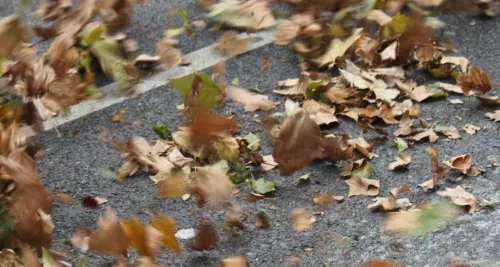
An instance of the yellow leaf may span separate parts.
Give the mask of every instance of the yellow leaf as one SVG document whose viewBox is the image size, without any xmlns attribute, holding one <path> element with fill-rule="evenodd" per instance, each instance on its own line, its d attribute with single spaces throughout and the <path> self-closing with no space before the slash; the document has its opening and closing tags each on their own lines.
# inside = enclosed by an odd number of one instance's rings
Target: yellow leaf
<svg viewBox="0 0 500 267">
<path fill-rule="evenodd" d="M 162 237 L 161 242 L 165 248 L 175 252 L 178 256 L 182 258 L 182 251 L 177 240 L 175 236 L 176 223 L 174 218 L 168 216 L 162 215 L 155 215 L 151 220 L 151 226 L 163 234 L 163 239 Z"/>
</svg>

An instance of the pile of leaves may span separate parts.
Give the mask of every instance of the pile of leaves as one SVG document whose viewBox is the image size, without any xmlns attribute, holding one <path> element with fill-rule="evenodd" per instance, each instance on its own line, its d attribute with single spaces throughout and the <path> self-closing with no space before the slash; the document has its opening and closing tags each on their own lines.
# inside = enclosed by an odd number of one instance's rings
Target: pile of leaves
<svg viewBox="0 0 500 267">
<path fill-rule="evenodd" d="M 140 171 L 149 172 L 160 197 L 189 199 L 193 194 L 199 206 L 226 211 L 224 229 L 232 234 L 245 229 L 240 203 L 234 201 L 235 184 L 245 182 L 253 188 L 246 200 L 253 202 L 273 195 L 277 185 L 262 176 L 276 167 L 281 175 L 291 175 L 316 160 L 346 162 L 342 174 L 349 187 L 348 196 L 378 196 L 381 182 L 370 178 L 372 161 L 376 160 L 375 144 L 366 141 L 362 135 L 370 130 L 394 139 L 401 154 L 388 166 L 389 170 L 407 169 L 411 164 L 411 154 L 403 151 L 413 144 L 427 140 L 434 144 L 439 138 L 460 139 L 456 127 L 429 123 L 420 116 L 419 103 L 455 94 L 474 97 L 486 105 L 500 105 L 500 97 L 489 76 L 480 67 L 470 66 L 467 58 L 445 55 L 453 49 L 449 41 L 440 39 L 435 33 L 442 23 L 433 14 L 446 11 L 482 12 L 493 16 L 496 3 L 488 1 L 460 5 L 451 0 L 433 1 L 277 1 L 290 6 L 291 14 L 285 19 L 277 20 L 267 1 L 202 1 L 207 10 L 207 17 L 233 30 L 223 32 L 215 48 L 223 55 L 243 54 L 252 38 L 239 38 L 235 29 L 250 32 L 275 27 L 276 45 L 288 45 L 300 56 L 301 77 L 278 82 L 276 93 L 285 97 L 283 113 L 273 112 L 280 103 L 271 101 L 268 96 L 238 87 L 238 83 L 226 84 L 224 63 L 214 66 L 211 75 L 201 72 L 171 80 L 170 84 L 185 98 L 179 109 L 184 122 L 173 132 L 164 125 L 154 125 L 153 129 L 161 138 L 152 141 L 137 136 L 126 141 L 113 139 L 108 142 L 122 153 L 123 163 L 116 176 L 120 182 Z M 137 55 L 138 43 L 117 32 L 128 24 L 133 6 L 143 1 L 129 0 L 100 1 L 94 0 L 80 1 L 77 6 L 61 1 L 44 1 L 36 14 L 45 20 L 54 22 L 52 27 L 26 30 L 19 16 L 14 15 L 0 20 L 0 78 L 1 102 L 0 203 L 2 230 L 0 249 L 22 266 L 13 249 L 21 251 L 23 266 L 41 266 L 32 249 L 42 250 L 44 266 L 60 266 L 45 249 L 49 247 L 54 226 L 50 220 L 51 194 L 39 183 L 35 162 L 38 147 L 33 140 L 44 131 L 42 121 L 64 113 L 71 106 L 100 94 L 94 85 L 96 72 L 101 71 L 116 81 L 122 90 L 131 96 L 143 70 L 151 70 L 159 61 L 167 68 L 186 63 L 174 37 L 203 26 L 201 22 L 190 22 L 186 10 L 179 11 L 183 21 L 182 27 L 168 29 L 156 48 L 156 56 Z M 117 266 L 128 266 L 128 248 L 133 247 L 140 256 L 134 266 L 161 266 L 154 263 L 161 246 L 183 257 L 176 235 L 175 218 L 155 213 L 146 225 L 134 217 L 119 219 L 111 209 L 97 223 L 98 231 L 78 229 L 70 242 L 77 248 L 117 256 Z M 369 209 L 389 212 L 384 225 L 386 230 L 410 234 L 425 233 L 454 218 L 457 209 L 446 201 L 414 204 L 399 195 L 411 190 L 406 184 L 390 190 L 388 197 L 376 197 Z M 274 147 L 272 155 L 262 155 L 259 151 L 261 139 L 252 132 L 240 137 L 237 118 L 217 115 L 227 99 L 241 104 L 246 112 L 265 111 L 271 115 L 260 121 Z M 459 155 L 441 164 L 438 148 L 430 147 L 432 177 L 420 185 L 424 191 L 438 189 L 440 180 L 451 170 L 469 176 L 481 175 L 482 170 L 474 166 L 471 155 Z M 460 186 L 436 192 L 472 213 L 495 203 L 477 199 Z M 190 249 L 203 251 L 218 246 L 218 233 L 213 222 L 204 218 L 196 227 L 195 241 L 190 245 Z M 353 138 L 347 134 L 332 135 L 321 127 L 339 123 L 338 116 L 350 117 L 360 128 L 361 135 Z M 299 232 L 311 228 L 316 219 L 307 209 L 297 208 L 291 212 L 292 227 Z M 27 44 L 31 31 L 44 40 L 54 39 L 42 58 L 37 56 L 36 44 Z M 345 198 L 328 191 L 313 195 L 312 200 L 316 205 L 329 205 Z M 222 266 L 248 266 L 248 259 L 237 256 L 220 261 Z M 421 71 L 437 80 L 431 84 L 416 84 L 414 71 Z M 258 228 L 269 228 L 269 219 L 265 212 L 259 212 L 255 222 Z M 384 128 L 374 127 L 375 123 L 400 126 L 393 134 Z M 495 121 L 500 121 L 500 110 L 484 115 Z M 479 129 L 473 125 L 466 125 L 465 132 L 474 133 Z M 123 113 L 110 120 L 119 121 Z"/>
</svg>

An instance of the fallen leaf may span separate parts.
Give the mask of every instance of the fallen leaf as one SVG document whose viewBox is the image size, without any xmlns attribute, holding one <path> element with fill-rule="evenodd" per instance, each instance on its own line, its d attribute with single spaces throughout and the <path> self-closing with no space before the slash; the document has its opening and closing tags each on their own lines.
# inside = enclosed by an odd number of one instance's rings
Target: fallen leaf
<svg viewBox="0 0 500 267">
<path fill-rule="evenodd" d="M 475 197 L 470 193 L 464 190 L 461 186 L 457 186 L 457 187 L 453 189 L 451 188 L 447 188 L 443 191 L 439 191 L 436 193 L 440 196 L 445 197 L 449 197 L 453 202 L 455 204 L 459 206 L 468 206 L 469 208 L 469 213 L 473 213 L 480 210 L 481 207 Z"/>
<path fill-rule="evenodd" d="M 235 56 L 241 54 L 245 52 L 252 39 L 248 37 L 249 38 L 238 38 L 238 35 L 236 31 L 225 31 L 219 38 L 215 47 L 216 49 L 220 51 L 222 55 Z"/>
<path fill-rule="evenodd" d="M 198 202 L 198 206 L 202 207 L 207 201 L 213 207 L 218 207 L 226 202 L 231 200 L 233 196 L 232 193 L 234 186 L 227 174 L 227 162 L 223 161 L 220 161 L 216 163 L 202 167 L 197 168 L 196 176 L 193 180 L 192 191 L 197 196 Z"/>
<path fill-rule="evenodd" d="M 175 252 L 178 256 L 182 258 L 182 251 L 180 246 L 175 236 L 176 227 L 176 223 L 174 218 L 168 216 L 162 215 L 156 215 L 151 218 L 151 223 L 150 221 L 151 226 L 162 234 L 160 241 L 165 248 Z"/>
<path fill-rule="evenodd" d="M 479 67 L 471 67 L 467 72 L 467 74 L 460 74 L 457 78 L 457 82 L 462 88 L 465 95 L 469 95 L 472 90 L 476 90 L 480 92 L 481 95 L 483 95 L 490 91 L 492 87 L 489 75 L 485 72 Z"/>
<path fill-rule="evenodd" d="M 462 129 L 468 133 L 469 134 L 473 135 L 478 132 L 481 128 L 473 125 L 471 124 L 468 124 L 464 125 Z"/>
<path fill-rule="evenodd" d="M 394 133 L 395 136 L 407 136 L 412 134 L 413 130 L 413 121 L 410 117 L 409 111 L 406 111 L 403 115 L 400 120 L 399 127 L 399 129 L 395 132 Z"/>
<path fill-rule="evenodd" d="M 261 163 L 261 170 L 266 172 L 275 168 L 275 167 L 279 164 L 275 162 L 273 156 L 271 155 L 267 155 L 263 156 L 264 163 Z"/>
<path fill-rule="evenodd" d="M 260 138 L 251 132 L 244 137 L 242 138 L 247 141 L 248 145 L 247 148 L 253 151 L 258 150 L 260 147 Z"/>
<path fill-rule="evenodd" d="M 253 191 L 256 193 L 263 195 L 273 192 L 277 189 L 275 188 L 276 184 L 277 183 L 266 181 L 262 178 L 257 179 L 259 180 L 252 180 L 252 183 L 251 183 Z"/>
<path fill-rule="evenodd" d="M 466 73 L 468 69 L 468 66 L 469 62 L 465 57 L 447 56 L 443 56 L 440 61 L 441 64 L 445 64 L 448 63 L 462 67 L 461 68 L 461 72 Z"/>
<path fill-rule="evenodd" d="M 68 194 L 62 193 L 55 193 L 56 197 L 67 203 L 73 203 L 78 202 L 74 197 Z"/>
<path fill-rule="evenodd" d="M 182 174 L 175 175 L 169 174 L 159 174 L 165 176 L 157 183 L 158 185 L 157 194 L 162 197 L 171 198 L 180 197 L 184 195 L 187 191 L 187 187 L 188 185 L 186 176 Z"/>
<path fill-rule="evenodd" d="M 42 258 L 43 266 L 46 267 L 62 267 L 62 264 L 55 260 L 46 249 L 42 247 Z M 10 265 L 13 266 L 15 265 Z"/>
<path fill-rule="evenodd" d="M 348 197 L 359 195 L 375 196 L 379 194 L 379 192 L 380 182 L 377 180 L 360 178 L 359 176 L 355 175 L 354 175 L 345 182 L 349 185 L 349 192 Z"/>
<path fill-rule="evenodd" d="M 309 78 L 310 74 L 306 72 L 302 72 L 299 79 L 291 79 L 283 81 L 279 81 L 278 84 L 279 87 L 286 87 L 286 89 L 278 90 L 274 90 L 275 93 L 283 95 L 301 95 L 306 96 L 309 82 Z"/>
<path fill-rule="evenodd" d="M 195 243 L 191 245 L 191 249 L 199 251 L 204 251 L 208 250 L 217 246 L 218 240 L 218 235 L 217 230 L 215 224 L 211 220 L 207 218 L 203 218 L 196 226 Z"/>
<path fill-rule="evenodd" d="M 438 133 L 441 133 L 447 135 L 448 138 L 451 139 L 460 139 L 461 137 L 456 127 L 452 126 L 447 126 L 435 125 L 434 131 Z"/>
<path fill-rule="evenodd" d="M 383 50 L 380 54 L 382 61 L 388 60 L 391 59 L 396 59 L 396 54 L 398 43 L 399 42 L 395 41 L 394 42 Z"/>
<path fill-rule="evenodd" d="M 108 120 L 109 122 L 118 123 L 126 123 L 126 113 L 127 115 L 126 109 L 124 109 L 119 112 L 111 116 Z"/>
<path fill-rule="evenodd" d="M 280 103 L 270 101 L 268 96 L 260 94 L 253 94 L 246 90 L 240 88 L 234 87 L 227 87 L 226 90 L 227 96 L 237 102 L 243 105 L 245 112 L 251 112 L 259 110 L 263 110 L 268 111 L 274 109 Z"/>
<path fill-rule="evenodd" d="M 330 192 L 325 192 L 327 193 L 317 193 L 313 196 L 313 200 L 315 204 L 324 206 L 325 205 L 329 205 L 335 202 L 339 202 L 344 200 L 344 197 L 342 196 L 337 196 Z"/>
<path fill-rule="evenodd" d="M 425 138 L 428 138 L 431 143 L 432 143 L 436 142 L 439 138 L 438 136 L 435 132 L 433 128 L 430 128 L 426 130 L 414 135 L 409 137 L 409 140 L 418 141 L 419 141 Z"/>
<path fill-rule="evenodd" d="M 183 54 L 180 50 L 175 47 L 178 43 L 178 41 L 174 39 L 167 37 L 166 37 L 156 44 L 156 53 L 160 58 L 160 62 L 164 64 L 167 68 L 171 68 L 176 65 L 182 62 L 183 58 Z"/>
<path fill-rule="evenodd" d="M 462 88 L 460 86 L 446 83 L 440 82 L 439 82 L 435 84 L 438 85 L 440 89 L 441 88 L 447 91 L 452 92 L 459 94 L 463 94 Z"/>
<path fill-rule="evenodd" d="M 405 32 L 409 27 L 411 23 L 411 18 L 405 15 L 398 13 L 392 17 L 390 22 L 384 25 L 381 30 L 383 38 L 386 40 L 391 39 Z"/>
<path fill-rule="evenodd" d="M 143 226 L 137 218 L 133 217 L 130 217 L 125 219 L 120 222 L 124 232 L 130 242 L 131 246 L 135 248 L 140 256 L 151 257 L 156 256 L 159 252 L 159 242 L 157 242 L 161 235 L 157 236 L 149 229 Z"/>
<path fill-rule="evenodd" d="M 436 185 L 436 184 L 447 172 L 447 170 L 441 166 L 440 160 L 439 157 L 439 151 L 437 148 L 431 147 L 426 149 L 426 151 L 430 153 L 431 159 L 431 169 L 432 175 L 431 179 L 419 185 L 420 186 L 426 191 L 429 189 L 433 189 Z"/>
<path fill-rule="evenodd" d="M 383 26 L 391 22 L 392 20 L 393 19 L 381 10 L 375 9 L 377 10 L 373 10 L 367 15 L 366 19 L 370 20 L 375 21 L 381 26 Z"/>
<path fill-rule="evenodd" d="M 246 257 L 242 256 L 233 256 L 228 258 L 227 258 L 220 261 L 220 263 L 221 267 L 248 267 L 250 266 L 250 262 L 249 261 Z"/>
<path fill-rule="evenodd" d="M 237 122 L 233 119 L 213 114 L 211 114 L 205 110 L 196 108 L 198 109 L 193 110 L 190 116 L 190 120 L 188 125 L 190 132 L 190 143 L 196 148 L 201 148 L 206 147 L 211 145 L 215 142 L 219 141 L 224 134 L 228 134 L 231 135 L 235 133 L 238 128 Z"/>
<path fill-rule="evenodd" d="M 433 230 L 440 226 L 444 222 L 448 222 L 453 220 L 456 216 L 456 208 L 448 202 L 440 201 L 442 202 L 435 202 L 428 204 L 421 210 L 417 209 L 408 211 L 390 212 L 384 220 L 383 228 L 388 231 L 411 235 L 420 235 Z"/>
<path fill-rule="evenodd" d="M 256 219 L 255 224 L 257 228 L 263 229 L 267 229 L 270 227 L 269 216 L 266 212 L 261 210 L 256 215 Z"/>
<path fill-rule="evenodd" d="M 496 110 L 495 112 L 488 112 L 484 115 L 490 119 L 496 121 L 494 122 L 499 122 L 500 120 L 500 110 Z"/>
<path fill-rule="evenodd" d="M 402 267 L 402 265 L 392 260 L 372 260 L 368 262 L 363 264 L 362 267 Z"/>
<path fill-rule="evenodd" d="M 274 43 L 277 45 L 288 45 L 291 41 L 291 40 L 295 38 L 300 29 L 299 25 L 290 20 L 282 20 L 278 26 L 275 31 L 275 39 Z"/>
<path fill-rule="evenodd" d="M 404 139 L 398 137 L 397 139 L 396 137 L 396 144 L 399 152 L 401 152 L 407 149 L 408 147 L 408 145 Z"/>
<path fill-rule="evenodd" d="M 475 95 L 475 97 L 481 101 L 483 103 L 487 105 L 493 105 L 491 106 L 500 105 L 500 96 L 491 96 L 479 95 Z"/>
<path fill-rule="evenodd" d="M 395 162 L 390 163 L 388 167 L 389 170 L 400 169 L 406 169 L 408 168 L 410 163 L 411 163 L 411 156 L 408 154 L 410 153 L 400 153 Z"/>
<path fill-rule="evenodd" d="M 315 61 L 320 67 L 322 66 L 329 65 L 330 68 L 334 66 L 336 61 L 337 57 L 342 57 L 345 53 L 361 36 L 362 28 L 356 28 L 349 37 L 343 40 L 337 38 L 333 39 L 326 50 L 325 54 L 316 59 Z"/>
<path fill-rule="evenodd" d="M 311 119 L 315 121 L 318 125 L 327 125 L 338 121 L 334 114 L 335 113 L 335 109 L 311 99 L 310 99 L 304 102 L 302 107 L 309 115 Z"/>
<path fill-rule="evenodd" d="M 272 155 L 279 168 L 281 175 L 290 175 L 294 172 L 306 166 L 314 159 L 320 157 L 322 153 L 321 148 L 321 136 L 319 127 L 309 116 L 306 111 L 300 110 L 293 115 L 288 117 L 283 123 Z"/>
<path fill-rule="evenodd" d="M 291 216 L 293 228 L 297 231 L 301 232 L 306 230 L 310 228 L 316 222 L 316 218 L 306 209 L 302 208 L 296 208 L 292 210 L 292 212 Z"/>
<path fill-rule="evenodd" d="M 211 11 L 206 17 L 214 17 L 217 21 L 236 27 L 241 28 L 262 29 L 270 27 L 275 24 L 275 19 L 270 9 L 269 9 L 267 1 L 251 0 L 244 3 L 228 1 L 214 4 L 209 7 Z"/>
<path fill-rule="evenodd" d="M 464 104 L 464 102 L 462 100 L 458 99 L 447 99 L 450 103 L 455 104 Z"/>
<path fill-rule="evenodd" d="M 467 171 L 471 168 L 472 162 L 472 158 L 469 154 L 466 154 L 462 155 L 456 156 L 447 161 L 444 161 L 443 164 L 453 169 L 455 169 L 459 171 L 464 174 L 467 174 Z"/>
</svg>

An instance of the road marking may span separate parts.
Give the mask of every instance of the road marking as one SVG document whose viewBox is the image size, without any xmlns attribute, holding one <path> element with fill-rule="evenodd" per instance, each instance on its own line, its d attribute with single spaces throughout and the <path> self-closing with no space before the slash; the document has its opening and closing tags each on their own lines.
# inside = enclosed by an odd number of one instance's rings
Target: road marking
<svg viewBox="0 0 500 267">
<path fill-rule="evenodd" d="M 198 50 L 184 56 L 185 61 L 193 63 L 187 66 L 176 66 L 170 69 L 165 69 L 158 73 L 144 79 L 140 81 L 136 88 L 137 95 L 139 95 L 167 84 L 168 80 L 185 76 L 193 73 L 197 71 L 202 70 L 232 58 L 227 56 L 222 56 L 215 51 L 215 44 L 214 44 Z M 130 98 L 121 95 L 117 82 L 115 82 L 99 88 L 99 91 L 103 93 L 104 97 L 94 100 L 87 100 L 70 107 L 70 114 L 65 117 L 57 117 L 44 122 L 45 131 L 47 131 L 92 113 L 129 99 Z M 251 34 L 243 33 L 237 35 L 242 38 L 252 37 L 253 41 L 244 53 L 254 50 L 274 42 L 274 29 Z"/>
</svg>

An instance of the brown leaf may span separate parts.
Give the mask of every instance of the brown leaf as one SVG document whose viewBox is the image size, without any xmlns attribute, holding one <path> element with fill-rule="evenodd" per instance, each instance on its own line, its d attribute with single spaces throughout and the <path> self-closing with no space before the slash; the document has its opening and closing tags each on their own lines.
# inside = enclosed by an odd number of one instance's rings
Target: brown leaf
<svg viewBox="0 0 500 267">
<path fill-rule="evenodd" d="M 398 187 L 392 189 L 388 197 L 378 197 L 372 200 L 376 203 L 374 203 L 369 205 L 367 209 L 379 209 L 383 211 L 392 211 L 398 209 L 399 207 L 397 200 L 398 195 L 399 193 L 402 189 L 402 187 Z"/>
<path fill-rule="evenodd" d="M 167 175 L 161 179 L 158 183 L 158 187 L 157 194 L 162 197 L 171 198 L 180 197 L 187 192 L 187 181 L 185 175 L 180 174 L 176 175 Z"/>
<path fill-rule="evenodd" d="M 467 124 L 465 125 L 464 125 L 462 129 L 465 131 L 469 134 L 473 135 L 478 132 L 481 128 L 471 124 Z"/>
<path fill-rule="evenodd" d="M 465 95 L 469 95 L 469 91 L 475 90 L 479 91 L 481 95 L 483 95 L 490 91 L 492 87 L 489 75 L 485 72 L 479 67 L 471 67 L 466 74 L 460 74 L 457 78 L 457 82 L 462 88 Z"/>
<path fill-rule="evenodd" d="M 368 262 L 363 264 L 362 267 L 400 267 L 404 266 L 392 260 L 372 260 Z"/>
<path fill-rule="evenodd" d="M 335 108 L 330 107 L 324 104 L 311 99 L 310 99 L 304 102 L 302 107 L 309 115 L 311 119 L 315 121 L 318 125 L 327 125 L 338 121 L 334 114 L 335 112 Z"/>
<path fill-rule="evenodd" d="M 195 243 L 190 247 L 194 250 L 203 251 L 212 248 L 216 247 L 218 242 L 218 235 L 217 230 L 215 224 L 211 220 L 207 218 L 203 218 L 198 224 L 196 228 Z"/>
<path fill-rule="evenodd" d="M 448 197 L 452 200 L 454 204 L 461 206 L 468 206 L 469 208 L 469 213 L 473 213 L 480 210 L 481 207 L 475 197 L 470 193 L 464 190 L 461 186 L 457 186 L 457 187 L 453 189 L 451 188 L 446 188 L 445 191 L 439 191 L 436 193 L 440 196 L 444 197 Z"/>
<path fill-rule="evenodd" d="M 126 109 L 122 109 L 122 110 L 115 114 L 111 116 L 108 120 L 109 122 L 118 123 L 126 123 L 126 116 L 127 112 Z"/>
<path fill-rule="evenodd" d="M 237 131 L 238 127 L 237 122 L 233 119 L 213 114 L 211 114 L 207 111 L 203 109 L 199 108 L 195 108 L 192 112 L 190 116 L 190 120 L 188 126 L 190 130 L 190 141 L 194 148 L 199 148 L 209 146 L 214 142 L 220 140 L 222 135 L 227 134 L 233 135 Z"/>
<path fill-rule="evenodd" d="M 471 168 L 472 162 L 472 158 L 469 154 L 466 154 L 462 155 L 456 156 L 447 161 L 444 161 L 443 164 L 453 169 L 455 169 L 459 171 L 464 174 L 467 174 L 467 171 Z"/>
<path fill-rule="evenodd" d="M 335 202 L 339 202 L 344 200 L 344 197 L 342 196 L 337 196 L 335 195 L 331 192 L 327 192 L 325 193 L 317 193 L 313 196 L 313 200 L 315 204 L 320 205 L 329 205 Z"/>
<path fill-rule="evenodd" d="M 180 246 L 175 236 L 176 227 L 176 223 L 174 218 L 168 216 L 162 215 L 155 215 L 151 220 L 151 226 L 157 230 L 162 234 L 161 242 L 165 248 L 175 252 L 178 256 L 182 258 L 182 251 Z"/>
<path fill-rule="evenodd" d="M 257 228 L 263 229 L 267 229 L 270 227 L 269 216 L 266 212 L 261 210 L 256 215 L 256 219 L 255 224 Z"/>
<path fill-rule="evenodd" d="M 243 105 L 245 112 L 251 112 L 259 110 L 263 110 L 268 111 L 274 109 L 280 103 L 270 101 L 267 95 L 263 95 L 250 93 L 249 91 L 239 88 L 235 87 L 228 87 L 227 90 L 227 96 L 237 102 Z"/>
<path fill-rule="evenodd" d="M 241 212 L 241 208 L 239 207 L 234 206 L 228 211 L 227 211 L 225 216 L 223 228 L 226 231 L 232 234 L 234 234 L 233 230 L 236 228 L 240 230 L 246 229 L 244 224 L 241 220 L 242 215 Z"/>
<path fill-rule="evenodd" d="M 500 120 L 500 110 L 496 110 L 495 112 L 487 112 L 485 115 L 490 119 L 496 122 L 499 122 Z"/>
<path fill-rule="evenodd" d="M 138 219 L 134 217 L 130 217 L 120 222 L 124 232 L 128 239 L 131 245 L 136 249 L 139 256 L 153 257 L 156 256 L 159 251 L 159 247 L 157 241 L 153 239 L 154 234 L 152 234 L 150 230 L 145 228 Z"/>
<path fill-rule="evenodd" d="M 116 216 L 115 212 L 109 210 L 101 217 L 100 217 L 97 223 L 98 232 L 94 232 L 90 230 L 85 230 L 79 229 L 76 231 L 71 239 L 71 244 L 84 252 L 88 250 L 98 253 L 120 255 L 126 255 L 128 247 L 130 243 L 126 235 Z"/>
<path fill-rule="evenodd" d="M 285 89 L 278 90 L 274 90 L 275 93 L 283 95 L 302 95 L 305 97 L 307 93 L 307 89 L 309 82 L 309 78 L 310 74 L 306 72 L 302 72 L 299 78 L 300 79 L 290 79 L 278 82 L 278 86 L 280 87 L 284 87 Z"/>
<path fill-rule="evenodd" d="M 380 183 L 378 180 L 368 179 L 363 179 L 356 175 L 352 175 L 350 179 L 346 180 L 346 182 L 349 186 L 349 192 L 348 197 L 359 195 L 375 196 L 379 194 L 379 189 Z"/>
<path fill-rule="evenodd" d="M 220 261 L 221 267 L 248 267 L 250 266 L 250 262 L 249 261 L 246 257 L 242 256 L 234 256 L 227 258 Z"/>
<path fill-rule="evenodd" d="M 211 207 L 218 207 L 231 200 L 233 196 L 232 192 L 234 187 L 226 172 L 226 168 L 222 166 L 223 161 L 214 164 L 198 168 L 192 186 L 192 192 L 198 197 L 198 206 L 202 206 L 208 201 Z"/>
<path fill-rule="evenodd" d="M 243 14 L 250 17 L 252 20 L 252 29 L 262 29 L 270 27 L 274 25 L 276 21 L 271 10 L 268 6 L 268 1 L 250 0 L 241 5 L 239 11 Z"/>
<path fill-rule="evenodd" d="M 176 65 L 182 62 L 183 58 L 183 53 L 178 49 L 174 46 L 178 44 L 178 41 L 171 38 L 166 37 L 156 44 L 156 53 L 159 57 L 160 55 L 160 60 L 167 68 L 171 68 Z"/>
<path fill-rule="evenodd" d="M 13 50 L 17 47 L 23 42 L 25 38 L 25 34 L 23 28 L 20 17 L 16 15 L 11 15 L 0 20 L 0 56 L 4 57 L 8 57 L 12 56 Z"/>
<path fill-rule="evenodd" d="M 395 162 L 390 163 L 388 167 L 389 170 L 400 169 L 406 169 L 408 168 L 410 163 L 411 163 L 411 157 L 409 153 L 403 152 L 405 153 L 400 153 Z"/>
<path fill-rule="evenodd" d="M 426 191 L 429 189 L 433 189 L 436 185 L 437 182 L 447 173 L 446 169 L 442 167 L 439 158 L 439 151 L 437 148 L 431 147 L 426 149 L 426 151 L 430 153 L 431 159 L 431 169 L 432 175 L 431 179 L 419 185 L 420 186 Z"/>
<path fill-rule="evenodd" d="M 439 138 L 439 136 L 435 133 L 433 128 L 428 128 L 430 129 L 426 129 L 426 130 L 414 135 L 409 137 L 409 140 L 418 141 L 419 141 L 425 138 L 428 138 L 431 143 L 432 143 L 436 142 Z"/>
<path fill-rule="evenodd" d="M 292 21 L 288 20 L 282 20 L 277 28 L 276 27 L 275 34 L 275 44 L 278 45 L 288 45 L 291 41 L 291 40 L 295 38 L 300 29 L 300 26 Z"/>
<path fill-rule="evenodd" d="M 252 39 L 250 37 L 246 38 L 239 38 L 237 31 L 225 31 L 219 38 L 215 48 L 220 51 L 222 55 L 235 56 L 241 54 L 245 52 Z"/>
<path fill-rule="evenodd" d="M 475 95 L 475 97 L 479 99 L 483 104 L 495 106 L 498 105 L 500 105 L 500 96 L 491 96 L 479 95 Z"/>
<path fill-rule="evenodd" d="M 339 160 L 348 160 L 354 158 L 354 152 L 355 146 L 348 144 L 348 136 L 344 135 L 339 139 L 328 137 L 322 139 L 322 145 L 324 156 L 334 161 Z"/>
<path fill-rule="evenodd" d="M 68 194 L 64 193 L 56 193 L 55 196 L 60 199 L 64 202 L 69 203 L 74 203 L 78 202 L 74 197 Z"/>
<path fill-rule="evenodd" d="M 296 208 L 292 210 L 292 215 L 291 213 L 292 219 L 292 224 L 295 230 L 301 232 L 299 231 L 304 231 L 310 228 L 316 222 L 316 218 L 306 209 L 302 208 Z"/>
<path fill-rule="evenodd" d="M 399 129 L 395 132 L 394 133 L 395 136 L 407 136 L 413 133 L 413 120 L 410 118 L 409 111 L 406 111 L 403 115 L 400 120 Z"/>
<path fill-rule="evenodd" d="M 281 175 L 290 175 L 296 171 L 308 165 L 312 160 L 321 156 L 321 135 L 319 126 L 314 122 L 304 110 L 299 110 L 293 115 L 288 117 L 283 123 L 272 156 L 277 163 Z"/>
<path fill-rule="evenodd" d="M 261 163 L 261 170 L 265 172 L 266 172 L 273 169 L 278 166 L 278 163 L 276 163 L 272 155 L 267 155 L 263 156 L 263 163 Z"/>
<path fill-rule="evenodd" d="M 54 80 L 50 84 L 47 90 L 41 99 L 44 106 L 55 113 L 59 113 L 63 109 L 78 103 L 87 98 L 87 91 L 86 93 L 87 84 L 82 82 L 80 76 L 76 70 L 70 69 L 65 75 Z"/>
</svg>

